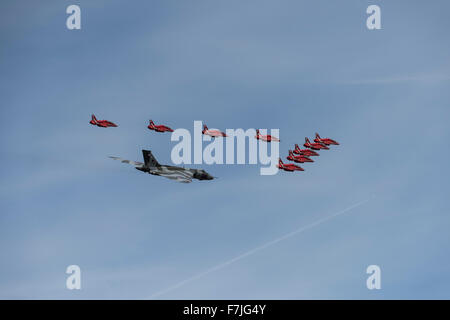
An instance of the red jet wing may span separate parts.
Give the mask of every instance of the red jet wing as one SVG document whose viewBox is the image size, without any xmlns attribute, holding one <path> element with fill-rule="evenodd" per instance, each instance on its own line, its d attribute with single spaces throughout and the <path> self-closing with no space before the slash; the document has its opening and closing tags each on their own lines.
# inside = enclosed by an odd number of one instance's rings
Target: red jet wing
<svg viewBox="0 0 450 320">
<path fill-rule="evenodd" d="M 99 124 L 105 127 L 117 127 L 117 125 L 112 122 L 106 120 L 102 120 L 98 122 L 101 123 Z"/>
</svg>

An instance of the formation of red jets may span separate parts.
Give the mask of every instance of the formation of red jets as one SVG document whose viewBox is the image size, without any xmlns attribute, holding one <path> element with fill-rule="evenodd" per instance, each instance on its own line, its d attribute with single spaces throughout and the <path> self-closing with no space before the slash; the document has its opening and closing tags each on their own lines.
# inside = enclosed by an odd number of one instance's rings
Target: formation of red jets
<svg viewBox="0 0 450 320">
<path fill-rule="evenodd" d="M 297 143 L 294 150 L 289 150 L 289 154 L 286 159 L 297 163 L 314 162 L 313 160 L 308 157 L 313 156 L 320 156 L 315 150 L 329 150 L 329 145 L 339 145 L 338 141 L 328 138 L 321 138 L 317 132 L 315 135 L 314 143 L 311 143 L 307 136 L 303 145 L 306 149 L 300 149 Z M 292 163 L 283 163 L 280 157 L 279 162 L 277 167 L 282 170 L 291 172 L 296 171 L 305 171 L 302 167 Z"/>
<path fill-rule="evenodd" d="M 294 150 L 289 150 L 289 154 L 285 159 L 298 163 L 314 162 L 314 160 L 310 159 L 311 156 L 319 156 L 316 150 L 329 150 L 329 145 L 339 145 L 338 141 L 328 138 L 321 138 L 317 132 L 313 143 L 310 142 L 309 138 L 305 137 L 305 143 L 302 145 L 307 149 L 301 149 L 296 143 Z M 280 157 L 277 167 L 282 170 L 291 172 L 296 171 L 305 171 L 302 167 L 292 163 L 283 163 Z M 165 132 L 173 132 L 173 129 L 164 125 L 157 125 L 150 119 L 147 128 L 156 132 L 164 133 Z M 227 137 L 226 133 L 222 132 L 219 130 L 210 129 L 205 125 L 203 125 L 202 134 L 216 138 L 217 137 Z M 110 121 L 106 120 L 97 120 L 93 113 L 90 124 L 105 128 L 110 127 L 117 127 L 117 125 Z M 280 142 L 279 138 L 269 135 L 261 135 L 259 129 L 257 129 L 255 139 L 267 142 Z"/>
<path fill-rule="evenodd" d="M 167 126 L 163 125 L 155 125 L 154 121 L 149 119 L 149 124 L 147 128 L 156 132 L 173 132 L 173 129 Z M 117 125 L 112 122 L 105 120 L 97 120 L 95 116 L 96 115 L 92 115 L 92 120 L 91 118 L 90 124 L 105 128 L 110 127 L 117 127 Z M 227 137 L 226 133 L 219 131 L 221 130 L 209 129 L 204 123 L 203 127 L 202 134 L 211 136 L 212 137 Z M 281 140 L 276 137 L 269 135 L 264 135 L 260 134 L 259 129 L 257 129 L 255 138 L 263 141 L 270 142 L 275 141 L 273 142 L 278 142 Z"/>
</svg>

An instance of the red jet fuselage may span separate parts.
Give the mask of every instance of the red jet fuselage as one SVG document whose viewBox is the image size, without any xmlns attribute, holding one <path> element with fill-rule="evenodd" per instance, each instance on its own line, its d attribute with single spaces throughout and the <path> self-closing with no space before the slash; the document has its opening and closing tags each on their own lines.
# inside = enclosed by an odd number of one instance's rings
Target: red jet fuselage
<svg viewBox="0 0 450 320">
<path fill-rule="evenodd" d="M 218 130 L 208 129 L 208 128 L 205 124 L 203 127 L 202 134 L 211 136 L 212 137 L 227 137 L 227 135 L 225 133 Z"/>
<path fill-rule="evenodd" d="M 319 154 L 317 152 L 310 149 L 300 149 L 298 145 L 299 144 L 295 144 L 295 148 L 293 152 L 295 154 L 297 154 L 307 156 L 319 156 Z"/>
<path fill-rule="evenodd" d="M 298 163 L 313 162 L 315 162 L 314 161 L 306 156 L 302 155 L 294 155 L 293 151 L 291 150 L 289 150 L 289 155 L 285 158 L 288 160 L 293 161 Z"/>
<path fill-rule="evenodd" d="M 304 146 L 308 148 L 310 148 L 314 150 L 322 150 L 320 149 L 328 150 L 329 148 L 325 145 L 321 143 L 311 143 L 308 138 L 305 138 L 305 141 Z"/>
<path fill-rule="evenodd" d="M 272 141 L 276 142 L 280 142 L 280 139 L 276 137 L 274 137 L 270 135 L 261 135 L 259 131 L 259 129 L 257 129 L 255 138 L 259 140 L 259 139 L 266 142 L 272 142 Z"/>
<path fill-rule="evenodd" d="M 153 130 L 157 132 L 173 132 L 173 129 L 164 125 L 155 125 L 153 121 L 151 119 L 149 122 L 148 129 Z"/>
<path fill-rule="evenodd" d="M 322 143 L 326 145 L 338 145 L 340 144 L 336 141 L 332 139 L 328 138 L 321 138 L 319 134 L 317 133 L 316 132 L 314 141 L 317 143 Z"/>
<path fill-rule="evenodd" d="M 97 120 L 94 114 L 93 116 L 92 114 L 90 124 L 95 125 L 99 127 L 107 128 L 108 127 L 117 127 L 117 125 L 112 122 L 111 122 L 107 120 Z"/>
<path fill-rule="evenodd" d="M 296 171 L 304 171 L 304 169 L 297 165 L 293 164 L 284 164 L 280 158 L 279 160 L 279 164 L 276 166 L 280 169 L 291 172 Z"/>
</svg>

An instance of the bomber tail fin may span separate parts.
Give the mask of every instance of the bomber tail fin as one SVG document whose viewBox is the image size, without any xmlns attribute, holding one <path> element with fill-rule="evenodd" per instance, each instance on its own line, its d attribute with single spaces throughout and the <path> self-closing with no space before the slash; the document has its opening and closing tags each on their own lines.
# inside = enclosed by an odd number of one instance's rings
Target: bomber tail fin
<svg viewBox="0 0 450 320">
<path fill-rule="evenodd" d="M 142 150 L 144 161 L 146 167 L 159 167 L 160 165 L 153 155 L 151 151 L 149 150 Z"/>
</svg>

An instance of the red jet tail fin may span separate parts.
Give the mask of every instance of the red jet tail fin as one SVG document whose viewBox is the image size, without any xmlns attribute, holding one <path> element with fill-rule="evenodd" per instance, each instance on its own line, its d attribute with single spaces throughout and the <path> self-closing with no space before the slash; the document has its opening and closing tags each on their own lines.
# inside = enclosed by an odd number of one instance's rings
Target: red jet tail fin
<svg viewBox="0 0 450 320">
<path fill-rule="evenodd" d="M 149 122 L 150 126 L 154 127 L 155 125 L 153 121 L 153 120 L 150 119 Z"/>
<path fill-rule="evenodd" d="M 282 166 L 284 164 L 282 160 L 281 159 L 280 157 L 279 160 L 279 165 Z"/>
<path fill-rule="evenodd" d="M 319 134 L 317 133 L 315 133 L 315 137 L 320 140 L 321 138 Z"/>
<path fill-rule="evenodd" d="M 310 142 L 308 138 L 306 136 L 305 138 L 305 142 L 306 144 L 310 144 Z"/>
<path fill-rule="evenodd" d="M 90 123 L 94 125 L 96 125 L 98 122 L 94 114 L 92 114 L 91 117 L 91 119 Z"/>
<path fill-rule="evenodd" d="M 204 124 L 203 127 L 204 130 L 208 130 L 208 126 L 207 128 L 206 124 Z"/>
<path fill-rule="evenodd" d="M 289 156 L 294 156 L 293 153 L 293 151 L 291 150 L 289 150 Z"/>
</svg>

